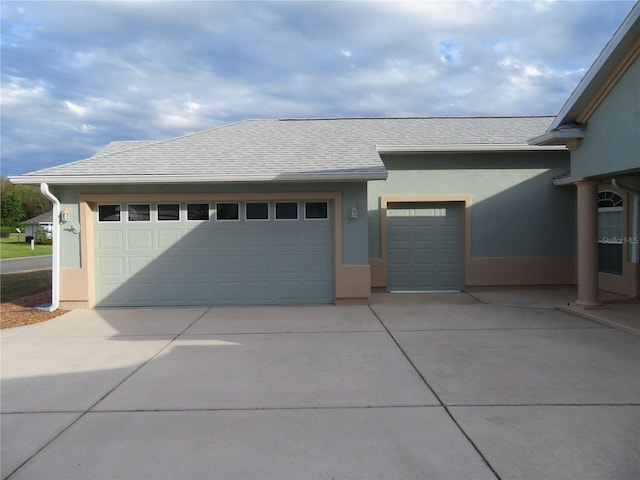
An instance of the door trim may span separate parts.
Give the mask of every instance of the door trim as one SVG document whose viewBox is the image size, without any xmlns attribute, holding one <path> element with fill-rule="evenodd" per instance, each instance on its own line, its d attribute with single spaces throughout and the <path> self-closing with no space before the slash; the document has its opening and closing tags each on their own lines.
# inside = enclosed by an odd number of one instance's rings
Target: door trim
<svg viewBox="0 0 640 480">
<path fill-rule="evenodd" d="M 96 304 L 95 292 L 96 288 L 95 270 L 94 265 L 95 255 L 94 228 L 93 215 L 98 203 L 121 202 L 183 202 L 199 200 L 213 202 L 222 200 L 239 201 L 263 200 L 267 201 L 286 200 L 312 200 L 329 201 L 333 203 L 333 227 L 334 243 L 333 247 L 334 269 L 334 300 L 346 296 L 337 288 L 345 282 L 339 282 L 339 276 L 343 275 L 342 254 L 342 192 L 299 192 L 295 193 L 188 193 L 165 194 L 157 193 L 133 194 L 81 194 L 79 198 L 81 230 L 81 267 L 75 278 L 84 282 L 87 296 L 86 308 L 94 308 Z"/>
<path fill-rule="evenodd" d="M 468 275 L 467 270 L 470 263 L 471 253 L 471 212 L 472 196 L 463 194 L 459 195 L 451 194 L 453 195 L 431 195 L 381 196 L 379 205 L 381 232 L 381 257 L 380 261 L 376 266 L 379 270 L 378 275 L 384 275 L 386 286 L 388 286 L 388 230 L 387 209 L 389 203 L 463 203 L 463 219 L 462 223 L 463 245 L 462 272 L 462 289 L 464 289 Z"/>
</svg>

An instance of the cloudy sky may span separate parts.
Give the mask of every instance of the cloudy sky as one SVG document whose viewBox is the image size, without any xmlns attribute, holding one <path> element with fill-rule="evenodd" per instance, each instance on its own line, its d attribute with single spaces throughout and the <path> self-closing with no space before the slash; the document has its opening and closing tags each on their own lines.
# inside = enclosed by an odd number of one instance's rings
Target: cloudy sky
<svg viewBox="0 0 640 480">
<path fill-rule="evenodd" d="M 293 2 L 125 1 L 26 2 L 2 1 L 2 128 L 2 175 L 13 175 L 85 158 L 113 140 L 168 138 L 249 118 L 364 116 L 420 116 L 555 115 L 634 4 L 626 1 L 390 2 L 297 1 Z"/>
</svg>

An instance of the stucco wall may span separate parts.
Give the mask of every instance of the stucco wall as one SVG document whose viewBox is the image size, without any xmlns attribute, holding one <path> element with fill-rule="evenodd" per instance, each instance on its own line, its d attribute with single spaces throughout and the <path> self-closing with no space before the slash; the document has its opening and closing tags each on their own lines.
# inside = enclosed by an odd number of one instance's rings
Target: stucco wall
<svg viewBox="0 0 640 480">
<path fill-rule="evenodd" d="M 588 121 L 585 130 L 585 136 L 579 148 L 571 153 L 571 168 L 573 177 L 585 177 L 640 168 L 640 59 L 636 59 L 631 66 Z"/>
<path fill-rule="evenodd" d="M 367 194 L 367 187 L 365 183 L 307 183 L 303 184 L 287 183 L 274 183 L 265 185 L 251 184 L 216 185 L 193 185 L 188 187 L 177 185 L 161 185 L 93 186 L 89 187 L 75 186 L 55 186 L 50 189 L 60 199 L 62 210 L 68 209 L 71 217 L 67 224 L 61 226 L 61 268 L 81 268 L 81 234 L 72 232 L 70 228 L 71 223 L 79 224 L 79 200 L 81 194 L 124 194 L 128 193 L 143 194 L 147 193 L 170 194 L 193 193 L 286 193 L 309 192 L 342 192 L 342 234 L 343 238 L 342 259 L 344 265 L 368 265 L 367 244 L 368 235 L 366 210 Z M 351 205 L 356 205 L 360 214 L 357 219 L 348 218 Z"/>
<path fill-rule="evenodd" d="M 575 193 L 572 188 L 560 188 L 552 186 L 552 178 L 569 168 L 568 152 L 554 152 L 527 153 L 403 155 L 385 156 L 384 160 L 389 172 L 388 181 L 369 182 L 369 253 L 371 258 L 381 258 L 379 200 L 382 195 L 471 195 L 471 257 L 566 257 L 575 255 Z"/>
</svg>

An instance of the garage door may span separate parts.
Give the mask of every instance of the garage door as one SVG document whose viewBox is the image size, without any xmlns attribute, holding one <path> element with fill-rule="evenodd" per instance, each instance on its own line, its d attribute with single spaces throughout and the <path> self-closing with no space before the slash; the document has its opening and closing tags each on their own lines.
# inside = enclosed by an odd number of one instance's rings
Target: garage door
<svg viewBox="0 0 640 480">
<path fill-rule="evenodd" d="M 291 304 L 334 303 L 334 288 L 332 203 L 324 201 L 252 201 L 248 202 L 197 202 L 110 204 L 99 204 L 95 213 L 95 245 L 96 305 L 103 306 Z"/>
<path fill-rule="evenodd" d="M 463 231 L 462 226 L 463 208 L 461 203 L 449 202 L 447 203 L 390 203 L 387 207 L 388 251 L 388 287 L 390 291 L 459 291 L 462 287 L 462 273 Z"/>
</svg>

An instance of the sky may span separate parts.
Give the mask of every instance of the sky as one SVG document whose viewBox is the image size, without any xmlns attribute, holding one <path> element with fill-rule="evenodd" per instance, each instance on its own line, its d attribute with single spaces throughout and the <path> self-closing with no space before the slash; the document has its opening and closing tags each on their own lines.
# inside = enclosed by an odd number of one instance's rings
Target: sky
<svg viewBox="0 0 640 480">
<path fill-rule="evenodd" d="M 353 117 L 555 115 L 632 8 L 634 1 L 494 1 L 390 2 L 304 1 L 283 2 L 139 1 L 49 1 L 27 2 L 3 0 L 1 6 L 1 175 L 16 175 L 89 157 L 111 141 L 164 139 L 247 119 Z"/>
</svg>

